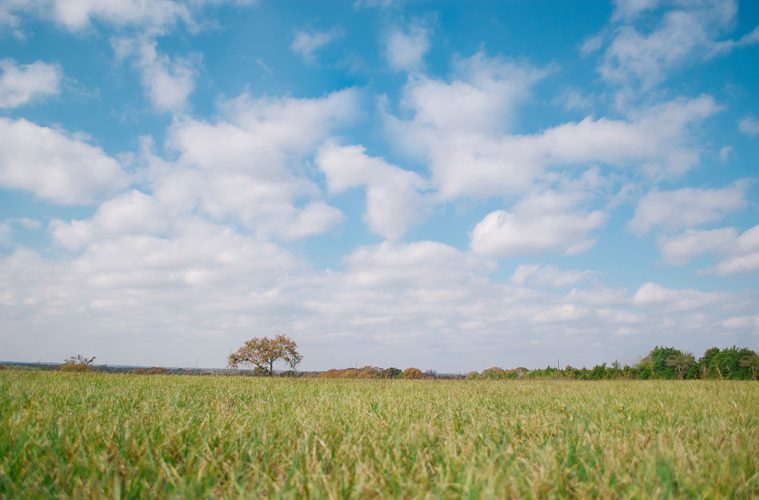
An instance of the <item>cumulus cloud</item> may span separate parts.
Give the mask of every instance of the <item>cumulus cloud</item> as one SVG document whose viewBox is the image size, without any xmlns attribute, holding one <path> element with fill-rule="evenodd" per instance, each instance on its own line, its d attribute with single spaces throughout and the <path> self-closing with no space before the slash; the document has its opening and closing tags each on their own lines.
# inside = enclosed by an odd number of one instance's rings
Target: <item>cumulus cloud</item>
<svg viewBox="0 0 759 500">
<path fill-rule="evenodd" d="M 304 30 L 300 30 L 296 31 L 290 47 L 292 51 L 301 57 L 305 61 L 313 64 L 316 60 L 315 53 L 320 49 L 341 36 L 341 31 L 336 29 L 325 31 L 315 31 L 311 32 Z"/>
<path fill-rule="evenodd" d="M 505 129 L 514 118 L 517 108 L 522 101 L 529 97 L 530 87 L 546 75 L 546 70 L 537 69 L 521 63 L 498 58 L 491 58 L 480 52 L 468 58 L 458 58 L 453 61 L 453 74 L 449 82 L 425 77 L 410 80 L 403 90 L 402 106 L 414 114 L 413 124 L 443 130 L 477 132 L 493 132 Z"/>
<path fill-rule="evenodd" d="M 659 0 L 615 0 L 615 8 L 612 17 L 613 20 L 618 20 L 631 21 L 644 12 L 655 8 L 660 5 L 661 1 Z"/>
<path fill-rule="evenodd" d="M 124 187 L 129 181 L 129 177 L 117 162 L 96 146 L 79 137 L 51 128 L 40 126 L 23 119 L 15 120 L 0 118 L 0 186 L 11 189 L 19 189 L 31 192 L 37 197 L 54 203 L 68 205 L 87 204 Z"/>
<path fill-rule="evenodd" d="M 562 270 L 555 266 L 547 266 L 524 264 L 518 266 L 511 275 L 510 282 L 516 285 L 525 286 L 559 288 L 577 285 L 588 280 L 596 274 L 592 271 Z"/>
<path fill-rule="evenodd" d="M 12 226 L 10 221 L 5 220 L 0 222 L 0 248 L 7 247 L 11 245 L 12 239 Z"/>
<path fill-rule="evenodd" d="M 420 69 L 423 64 L 423 59 L 430 46 L 430 30 L 422 24 L 416 22 L 410 24 L 404 29 L 393 29 L 386 37 L 384 41 L 384 56 L 390 68 L 396 71 L 414 71 Z"/>
<path fill-rule="evenodd" d="M 342 220 L 343 213 L 320 200 L 321 189 L 312 179 L 314 172 L 309 173 L 307 160 L 332 131 L 351 122 L 357 113 L 358 94 L 352 88 L 313 99 L 284 98 L 278 99 L 254 98 L 246 94 L 221 103 L 221 118 L 214 122 L 188 118 L 176 121 L 167 133 L 167 147 L 177 155 L 177 159 L 169 162 L 148 154 L 148 175 L 154 197 L 172 213 L 181 213 L 195 210 L 217 221 L 233 221 L 260 235 L 296 239 L 324 232 Z"/>
<path fill-rule="evenodd" d="M 710 230 L 689 230 L 677 235 L 659 238 L 657 243 L 665 261 L 677 265 L 682 265 L 701 255 L 711 254 L 717 256 L 717 263 L 711 267 L 700 270 L 702 272 L 726 276 L 740 274 L 749 274 L 759 272 L 759 226 L 754 226 L 741 233 L 733 227 L 729 227 Z"/>
<path fill-rule="evenodd" d="M 707 253 L 725 249 L 738 237 L 735 228 L 721 228 L 712 230 L 689 230 L 677 235 L 660 237 L 657 241 L 658 248 L 667 262 L 677 265 L 685 265 L 694 258 Z"/>
<path fill-rule="evenodd" d="M 30 14 L 39 18 L 52 21 L 69 31 L 80 31 L 88 28 L 96 23 L 105 23 L 118 27 L 131 26 L 153 31 L 165 29 L 178 21 L 192 22 L 194 13 L 205 6 L 226 3 L 241 5 L 254 3 L 254 0 L 195 0 L 188 2 L 177 0 L 154 0 L 147 2 L 143 0 L 6 0 L 0 6 L 0 23 L 18 29 L 22 24 L 22 16 Z"/>
<path fill-rule="evenodd" d="M 410 226 L 421 221 L 423 216 L 422 211 L 427 202 L 421 192 L 427 183 L 417 174 L 390 164 L 379 158 L 368 156 L 363 146 L 340 146 L 330 142 L 320 150 L 317 159 L 317 166 L 325 173 L 329 192 L 338 193 L 350 188 L 359 187 L 366 187 L 366 207 L 365 221 L 372 231 L 388 239 L 399 239 Z"/>
<path fill-rule="evenodd" d="M 13 60 L 7 58 L 0 60 L 0 108 L 15 108 L 38 99 L 58 94 L 62 73 L 61 69 L 56 65 L 39 61 L 29 64 L 18 64 Z"/>
<path fill-rule="evenodd" d="M 148 39 L 139 40 L 124 38 L 113 39 L 112 44 L 118 58 L 133 58 L 135 67 L 140 71 L 142 85 L 147 98 L 158 111 L 181 112 L 187 108 L 187 102 L 195 87 L 195 78 L 199 61 L 199 56 L 195 56 L 173 59 L 166 55 L 158 52 L 156 40 Z"/>
<path fill-rule="evenodd" d="M 740 120 L 738 128 L 741 132 L 747 135 L 754 136 L 759 135 L 759 120 L 752 116 L 748 116 Z"/>
<path fill-rule="evenodd" d="M 759 224 L 747 230 L 741 234 L 731 242 L 720 248 L 723 254 L 722 260 L 715 266 L 710 271 L 723 276 L 738 274 L 753 273 L 759 272 Z"/>
<path fill-rule="evenodd" d="M 718 332 L 724 342 L 739 343 L 755 333 L 755 325 L 731 319 L 757 316 L 756 302 L 751 295 L 674 289 L 648 282 L 634 292 L 576 281 L 569 292 L 548 285 L 533 286 L 529 279 L 519 286 L 495 280 L 490 262 L 438 242 L 388 243 L 358 248 L 347 255 L 339 268 L 314 272 L 279 246 L 255 241 L 228 227 L 192 219 L 161 237 L 120 233 L 100 240 L 61 263 L 22 248 L 0 258 L 0 306 L 9 333 L 4 339 L 9 355 L 21 358 L 57 359 L 79 341 L 107 363 L 164 364 L 222 366 L 227 354 L 254 332 L 286 331 L 298 340 L 305 358 L 304 369 L 322 369 L 345 364 L 346 358 L 357 364 L 386 364 L 463 371 L 494 365 L 538 367 L 559 351 L 565 363 L 590 364 L 634 353 L 643 354 L 655 343 L 670 343 L 698 350 L 712 345 Z M 595 346 L 592 350 L 573 350 L 578 343 Z M 151 349 L 159 338 L 164 351 Z M 722 323 L 734 325 L 726 335 Z"/>
<path fill-rule="evenodd" d="M 698 226 L 706 223 L 718 221 L 727 214 L 741 210 L 747 205 L 746 194 L 748 183 L 744 181 L 738 181 L 725 188 L 716 189 L 683 188 L 670 191 L 652 191 L 638 201 L 633 219 L 629 222 L 628 226 L 635 234 L 645 234 L 655 227 L 673 230 Z"/>
<path fill-rule="evenodd" d="M 168 227 L 168 218 L 157 202 L 150 196 L 137 190 L 133 190 L 128 193 L 120 195 L 101 204 L 92 218 L 88 220 L 75 220 L 68 222 L 57 220 L 52 221 L 50 226 L 53 237 L 57 243 L 72 250 L 77 250 L 95 241 L 125 235 L 161 236 Z"/>
<path fill-rule="evenodd" d="M 670 308 L 677 310 L 689 310 L 702 309 L 706 306 L 716 303 L 724 303 L 729 299 L 729 295 L 723 293 L 711 292 L 704 292 L 696 290 L 690 290 L 670 289 L 653 282 L 647 282 L 640 287 L 633 296 L 633 302 L 638 305 L 645 305 Z"/>
<path fill-rule="evenodd" d="M 736 40 L 719 40 L 733 27 L 738 5 L 732 0 L 710 0 L 694 2 L 676 2 L 667 4 L 668 10 L 661 15 L 657 10 L 661 2 L 649 0 L 627 0 L 617 2 L 610 29 L 611 39 L 599 67 L 600 74 L 606 81 L 633 89 L 648 90 L 664 81 L 670 72 L 704 59 L 759 42 L 759 29 L 755 29 Z"/>
<path fill-rule="evenodd" d="M 494 257 L 511 257 L 553 252 L 572 255 L 584 252 L 593 246 L 596 241 L 588 235 L 591 231 L 599 227 L 604 223 L 606 216 L 601 210 L 585 211 L 578 207 L 580 201 L 576 195 L 556 192 L 546 192 L 524 198 L 510 211 L 500 210 L 492 212 L 476 225 L 471 234 L 471 248 L 476 253 Z"/>
<path fill-rule="evenodd" d="M 546 72 L 478 54 L 471 58 L 459 60 L 456 65 L 457 71 L 450 82 L 425 78 L 412 79 L 404 88 L 401 104 L 412 117 L 398 117 L 385 112 L 387 130 L 391 136 L 407 153 L 428 164 L 433 184 L 439 190 L 441 198 L 504 196 L 524 193 L 549 169 L 598 164 L 620 167 L 637 167 L 636 171 L 652 179 L 676 178 L 699 163 L 699 147 L 691 138 L 691 127 L 721 109 L 709 95 L 690 99 L 679 99 L 642 109 L 626 120 L 587 117 L 581 121 L 564 123 L 533 134 L 509 134 L 508 130 L 518 106 L 529 94 L 530 87 Z"/>
</svg>

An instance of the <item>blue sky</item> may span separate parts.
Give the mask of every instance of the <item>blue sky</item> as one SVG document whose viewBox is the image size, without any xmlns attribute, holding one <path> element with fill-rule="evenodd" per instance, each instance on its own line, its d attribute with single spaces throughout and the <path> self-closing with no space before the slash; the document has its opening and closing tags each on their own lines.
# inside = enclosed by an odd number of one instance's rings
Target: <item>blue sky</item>
<svg viewBox="0 0 759 500">
<path fill-rule="evenodd" d="M 80 352 L 111 364 L 218 367 L 248 337 L 286 332 L 300 343 L 304 370 L 372 364 L 455 372 L 501 366 L 589 365 L 603 361 L 635 362 L 656 344 L 674 345 L 699 354 L 710 345 L 759 347 L 759 183 L 759 8 L 755 2 L 631 0 L 604 2 L 453 2 L 374 0 L 306 2 L 223 0 L 1 0 L 0 19 L 0 360 L 56 361 Z"/>
</svg>

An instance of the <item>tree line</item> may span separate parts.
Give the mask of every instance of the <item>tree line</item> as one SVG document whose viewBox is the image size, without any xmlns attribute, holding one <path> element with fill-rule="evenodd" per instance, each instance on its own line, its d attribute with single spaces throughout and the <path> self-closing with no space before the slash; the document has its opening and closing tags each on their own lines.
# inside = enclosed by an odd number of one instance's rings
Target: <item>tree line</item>
<svg viewBox="0 0 759 500">
<path fill-rule="evenodd" d="M 717 379 L 750 380 L 759 379 L 759 354 L 747 348 L 730 347 L 723 349 L 715 347 L 708 349 L 697 361 L 693 354 L 671 347 L 656 346 L 638 363 L 632 366 L 616 362 L 599 364 L 591 368 L 577 368 L 570 366 L 531 370 L 522 367 L 511 369 L 494 367 L 478 372 L 474 371 L 465 375 L 439 375 L 433 371 L 423 372 L 417 368 L 382 368 L 371 366 L 359 368 L 331 369 L 323 372 L 300 374 L 300 376 L 317 376 L 327 378 L 399 379 L 443 378 L 494 379 L 548 378 L 586 380 L 623 379 Z M 232 368 L 251 366 L 256 374 L 273 375 L 274 362 L 283 360 L 290 368 L 284 375 L 297 376 L 295 369 L 302 359 L 295 342 L 285 335 L 278 335 L 272 339 L 265 337 L 251 339 L 229 356 L 228 366 Z"/>
<path fill-rule="evenodd" d="M 530 370 L 523 367 L 508 369 L 493 366 L 480 372 L 474 371 L 465 374 L 439 374 L 433 371 L 423 371 L 414 367 L 403 370 L 394 367 L 384 368 L 369 366 L 358 368 L 332 369 L 320 372 L 298 372 L 296 368 L 302 360 L 295 341 L 281 333 L 273 338 L 263 337 L 251 339 L 228 357 L 228 368 L 253 370 L 245 374 L 268 376 L 288 376 L 334 378 L 391 379 L 421 379 L 464 378 L 472 380 L 547 379 L 598 380 L 623 379 L 636 380 L 659 379 L 704 379 L 759 380 L 759 354 L 751 349 L 734 346 L 722 349 L 716 347 L 708 348 L 698 360 L 693 354 L 672 347 L 656 346 L 638 364 L 622 366 L 618 361 L 598 364 L 591 368 L 566 366 Z M 94 359 L 78 355 L 68 358 L 60 368 L 63 371 L 91 371 Z M 134 369 L 135 374 L 152 374 L 167 373 L 166 368 Z M 287 364 L 289 370 L 277 373 L 273 368 L 278 360 Z"/>
<path fill-rule="evenodd" d="M 697 360 L 693 354 L 671 347 L 656 346 L 636 365 L 622 365 L 616 361 L 610 364 L 602 363 L 590 368 L 576 368 L 571 366 L 559 367 L 547 367 L 543 369 L 529 370 L 525 368 L 507 369 L 495 367 L 479 372 L 471 372 L 465 376 L 469 379 L 518 379 L 523 378 L 593 380 L 624 379 L 638 380 L 657 379 L 718 379 L 741 380 L 759 380 L 759 354 L 747 348 L 730 347 L 722 349 L 715 347 L 709 349 Z"/>
</svg>

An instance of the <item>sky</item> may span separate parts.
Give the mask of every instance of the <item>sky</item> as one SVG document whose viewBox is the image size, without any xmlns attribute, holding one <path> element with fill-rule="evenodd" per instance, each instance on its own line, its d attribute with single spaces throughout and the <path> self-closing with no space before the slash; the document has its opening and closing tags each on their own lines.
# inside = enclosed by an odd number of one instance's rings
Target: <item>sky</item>
<svg viewBox="0 0 759 500">
<path fill-rule="evenodd" d="M 602 362 L 635 363 L 656 345 L 672 345 L 699 355 L 710 346 L 759 346 L 759 3 L 749 0 L 483 1 L 345 0 L 0 0 L 0 360 L 56 362 L 79 352 L 105 364 L 220 367 L 247 338 L 285 333 L 298 342 L 304 371 L 369 365 L 455 372 L 501 367 L 589 366 Z"/>
</svg>

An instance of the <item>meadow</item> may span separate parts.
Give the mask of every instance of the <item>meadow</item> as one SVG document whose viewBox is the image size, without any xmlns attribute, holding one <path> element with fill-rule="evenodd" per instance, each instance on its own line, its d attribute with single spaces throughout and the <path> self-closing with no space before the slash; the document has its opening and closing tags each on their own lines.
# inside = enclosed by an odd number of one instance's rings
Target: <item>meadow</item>
<svg viewBox="0 0 759 500">
<path fill-rule="evenodd" d="M 759 383 L 735 381 L 643 381 L 353 380 L 64 373 L 5 370 L 0 371 L 0 497 L 206 497 L 359 498 L 397 497 L 492 498 L 525 497 L 719 497 L 752 498 L 759 496 Z"/>
</svg>

